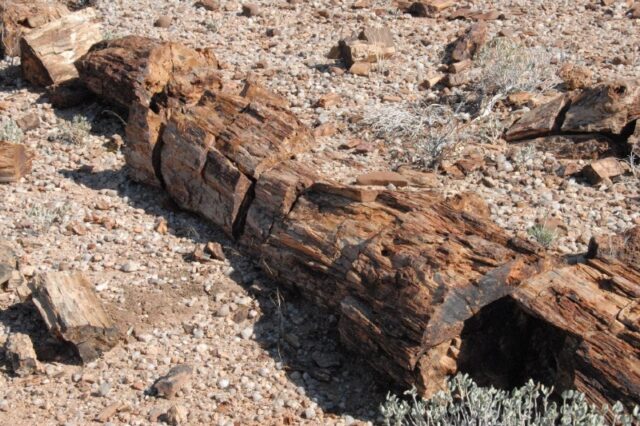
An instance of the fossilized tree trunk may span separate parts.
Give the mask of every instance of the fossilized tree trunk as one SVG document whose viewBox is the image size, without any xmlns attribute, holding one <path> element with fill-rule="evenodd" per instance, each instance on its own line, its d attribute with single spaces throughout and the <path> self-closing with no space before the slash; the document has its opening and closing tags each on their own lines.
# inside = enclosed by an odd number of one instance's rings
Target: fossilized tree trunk
<svg viewBox="0 0 640 426">
<path fill-rule="evenodd" d="M 533 330 L 557 330 L 549 353 L 561 360 L 582 359 L 587 367 L 565 370 L 568 375 L 605 367 L 572 350 L 572 333 L 598 335 L 595 339 L 609 339 L 601 324 L 590 316 L 586 304 L 583 317 L 559 311 L 564 299 L 546 298 L 536 288 L 557 288 L 553 276 L 566 274 L 566 294 L 582 292 L 571 287 L 577 284 L 588 286 L 592 299 L 609 290 L 588 284 L 583 271 L 593 265 L 565 267 L 549 272 L 554 264 L 539 253 L 535 246 L 508 235 L 485 217 L 470 213 L 432 193 L 380 191 L 337 184 L 294 157 L 314 145 L 310 131 L 288 110 L 286 101 L 252 82 L 239 93 L 227 89 L 210 69 L 195 73 L 176 69 L 164 78 L 149 78 L 148 67 L 137 65 L 138 77 L 127 80 L 121 71 L 127 53 L 112 50 L 124 41 L 116 41 L 107 52 L 94 51 L 85 58 L 89 81 L 115 81 L 137 95 L 126 99 L 100 89 L 93 89 L 130 110 L 127 132 L 127 162 L 136 179 L 162 185 L 181 206 L 202 215 L 234 237 L 244 251 L 259 258 L 266 275 L 300 290 L 305 297 L 340 314 L 339 333 L 347 347 L 365 356 L 371 365 L 402 383 L 417 385 L 426 395 L 442 387 L 447 375 L 462 371 L 482 372 L 486 358 L 504 359 L 506 365 L 493 361 L 501 377 L 522 375 L 527 353 L 522 351 L 516 363 L 509 361 L 509 349 L 528 339 Z M 586 378 L 571 382 L 581 389 L 596 392 L 594 398 L 626 397 L 639 381 L 634 376 L 600 379 L 595 373 L 591 387 Z M 523 327 L 519 318 L 538 318 L 535 327 Z M 625 369 L 638 368 L 637 356 L 626 362 Z M 615 336 L 620 351 L 630 349 Z M 600 350 L 592 353 L 606 358 L 611 352 Z M 491 346 L 483 340 L 489 334 L 495 337 Z M 621 297 L 615 306 L 625 310 Z M 514 335 L 506 335 L 505 328 L 515 330 Z M 545 332 L 535 334 L 544 341 Z M 567 296 L 568 302 L 580 304 Z"/>
<path fill-rule="evenodd" d="M 24 35 L 20 42 L 21 52 L 21 64 L 24 77 L 34 85 L 45 86 L 61 84 L 78 78 L 78 72 L 75 66 L 74 62 L 88 52 L 92 45 L 102 40 L 100 25 L 95 21 L 96 15 L 94 9 L 84 9 L 84 10 L 66 15 L 60 19 L 54 20 Z"/>
<path fill-rule="evenodd" d="M 69 13 L 69 11 L 65 5 L 47 0 L 10 0 L 0 2 L 0 39 L 0 57 L 7 56 L 15 57 L 20 55 L 20 39 L 34 29 L 59 18 Z"/>
</svg>

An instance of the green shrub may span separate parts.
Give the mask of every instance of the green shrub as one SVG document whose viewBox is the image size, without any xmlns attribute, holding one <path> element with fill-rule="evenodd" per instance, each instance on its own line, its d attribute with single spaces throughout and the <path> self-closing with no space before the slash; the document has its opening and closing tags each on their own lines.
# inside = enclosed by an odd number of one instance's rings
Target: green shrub
<svg viewBox="0 0 640 426">
<path fill-rule="evenodd" d="M 598 426 L 609 425 L 630 426 L 640 424 L 640 409 L 636 406 L 631 414 L 625 414 L 622 404 L 618 403 L 613 406 L 600 409 L 588 402 L 584 394 L 576 391 L 568 391 L 562 394 L 562 399 L 559 404 L 550 400 L 553 389 L 530 381 L 522 387 L 509 391 L 478 387 L 467 375 L 458 375 L 448 381 L 449 392 L 439 392 L 427 401 L 419 398 L 415 390 L 405 392 L 409 399 L 401 399 L 391 394 L 387 396 L 387 400 L 380 408 L 386 426 L 548 426 L 563 425 Z"/>
<path fill-rule="evenodd" d="M 0 141 L 10 142 L 15 143 L 19 143 L 23 139 L 24 135 L 22 131 L 15 121 L 11 119 L 3 119 L 0 123 Z"/>
</svg>

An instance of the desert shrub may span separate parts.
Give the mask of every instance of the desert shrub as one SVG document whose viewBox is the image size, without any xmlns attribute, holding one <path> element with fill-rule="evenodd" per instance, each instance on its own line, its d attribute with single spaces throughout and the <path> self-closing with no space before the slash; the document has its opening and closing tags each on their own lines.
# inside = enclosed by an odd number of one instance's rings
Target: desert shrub
<svg viewBox="0 0 640 426">
<path fill-rule="evenodd" d="M 392 155 L 397 162 L 414 164 L 426 168 L 436 167 L 445 154 L 455 148 L 457 142 L 456 131 L 462 126 L 453 109 L 446 105 L 418 102 L 405 104 L 386 104 L 370 110 L 366 113 L 363 122 L 379 137 L 385 140 L 390 146 Z"/>
<path fill-rule="evenodd" d="M 527 230 L 528 234 L 537 242 L 544 247 L 547 248 L 551 247 L 557 236 L 557 233 L 553 230 L 547 227 L 543 224 L 539 224 L 532 227 Z"/>
<path fill-rule="evenodd" d="M 479 75 L 473 85 L 473 89 L 479 94 L 483 104 L 484 114 L 491 110 L 496 102 L 515 92 L 530 92 L 547 90 L 558 82 L 557 71 L 557 66 L 553 64 L 554 53 L 542 47 L 527 47 L 507 37 L 496 37 L 480 49 L 475 58 L 475 64 L 479 69 Z"/>
<path fill-rule="evenodd" d="M 3 119 L 0 123 L 0 141 L 10 142 L 15 143 L 19 143 L 22 139 L 24 135 L 22 131 L 15 121 L 10 119 Z"/>
<path fill-rule="evenodd" d="M 565 425 L 598 426 L 608 425 L 631 426 L 640 421 L 640 410 L 637 406 L 630 414 L 625 414 L 623 407 L 619 402 L 612 407 L 598 408 L 587 401 L 585 395 L 576 391 L 567 391 L 562 394 L 561 401 L 557 403 L 551 400 L 553 389 L 530 381 L 522 387 L 509 391 L 479 387 L 466 375 L 458 375 L 448 381 L 449 392 L 440 391 L 429 400 L 424 400 L 418 397 L 415 389 L 405 393 L 408 398 L 401 399 L 391 393 L 381 407 L 381 413 L 386 426 L 519 426 L 544 426 Z"/>
<path fill-rule="evenodd" d="M 79 115 L 75 115 L 71 121 L 63 121 L 58 132 L 56 139 L 61 142 L 70 144 L 79 145 L 83 144 L 88 136 L 91 129 L 91 124 L 86 117 Z"/>
</svg>

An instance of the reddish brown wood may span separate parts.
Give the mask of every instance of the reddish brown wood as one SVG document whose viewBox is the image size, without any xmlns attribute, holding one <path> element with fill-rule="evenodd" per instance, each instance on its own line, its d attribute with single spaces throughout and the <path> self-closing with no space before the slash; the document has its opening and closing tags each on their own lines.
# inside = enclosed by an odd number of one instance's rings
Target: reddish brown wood
<svg viewBox="0 0 640 426">
<path fill-rule="evenodd" d="M 0 27 L 3 29 L 0 32 L 0 57 L 7 56 L 15 57 L 20 56 L 20 39 L 34 29 L 54 20 L 58 19 L 70 12 L 65 5 L 47 0 L 10 0 L 0 2 Z"/>
</svg>

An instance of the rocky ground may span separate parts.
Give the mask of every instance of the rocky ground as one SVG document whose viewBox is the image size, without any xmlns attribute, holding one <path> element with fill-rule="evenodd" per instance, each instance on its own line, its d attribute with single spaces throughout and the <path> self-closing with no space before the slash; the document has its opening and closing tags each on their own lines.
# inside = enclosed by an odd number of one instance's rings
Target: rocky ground
<svg viewBox="0 0 640 426">
<path fill-rule="evenodd" d="M 241 256 L 231 241 L 198 217 L 181 211 L 160 191 L 128 180 L 121 151 L 123 129 L 119 118 L 102 105 L 94 104 L 66 111 L 53 110 L 44 95 L 23 84 L 16 69 L 17 60 L 6 60 L 1 67 L 0 108 L 3 118 L 15 119 L 25 127 L 23 143 L 36 153 L 32 172 L 16 184 L 0 186 L 0 235 L 19 255 L 21 271 L 27 278 L 48 270 L 82 270 L 92 280 L 101 299 L 128 339 L 94 363 L 84 366 L 49 336 L 33 305 L 21 303 L 12 292 L 0 292 L 0 346 L 12 330 L 30 334 L 42 363 L 42 374 L 22 378 L 11 375 L 5 365 L 0 376 L 0 417 L 3 424 L 82 425 L 93 421 L 139 425 L 186 418 L 182 424 L 361 424 L 378 420 L 378 406 L 391 386 L 371 372 L 363 362 L 339 348 L 335 318 L 261 276 L 251 259 Z M 464 20 L 417 18 L 401 13 L 388 1 L 371 1 L 366 8 L 352 9 L 352 1 L 256 1 L 258 16 L 242 16 L 240 2 L 222 0 L 220 10 L 209 11 L 186 0 L 119 0 L 97 2 L 107 37 L 136 34 L 181 41 L 191 46 L 214 46 L 226 80 L 239 83 L 249 71 L 273 90 L 288 98 L 295 112 L 310 126 L 319 128 L 316 148 L 306 158 L 332 177 L 351 183 L 363 172 L 393 168 L 387 144 L 357 119 L 383 104 L 405 105 L 418 99 L 465 95 L 464 88 L 419 90 L 423 76 L 439 71 L 444 47 L 470 24 Z M 564 162 L 548 152 L 510 145 L 498 137 L 488 142 L 463 144 L 463 152 L 478 154 L 483 166 L 463 176 L 437 173 L 428 186 L 449 196 L 471 190 L 485 199 L 497 224 L 521 236 L 536 223 L 552 223 L 556 237 L 549 249 L 565 254 L 584 251 L 591 235 L 618 232 L 640 223 L 638 180 L 631 174 L 594 186 L 579 178 L 559 176 L 556 172 Z M 593 82 L 640 77 L 640 21 L 627 18 L 627 2 L 543 1 L 460 2 L 480 10 L 496 9 L 504 18 L 487 22 L 491 34 L 509 33 L 528 46 L 543 46 L 555 52 L 557 61 L 586 65 L 593 73 Z M 393 33 L 397 53 L 367 77 L 353 75 L 325 55 L 338 40 L 374 23 L 386 24 Z M 173 366 L 187 363 L 195 368 L 190 382 L 171 400 L 150 396 L 149 387 Z M 193 259 L 194 249 L 212 240 L 223 244 L 226 260 Z M 507 126 L 528 108 L 499 106 L 494 115 Z M 317 106 L 318 99 L 332 92 L 340 96 L 338 104 L 328 107 Z M 161 15 L 172 19 L 165 29 L 153 25 Z M 341 149 L 359 138 L 367 149 Z M 482 123 L 474 123 L 464 134 L 483 132 Z"/>
</svg>

